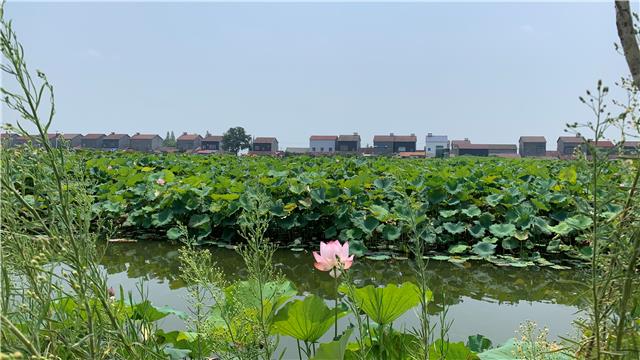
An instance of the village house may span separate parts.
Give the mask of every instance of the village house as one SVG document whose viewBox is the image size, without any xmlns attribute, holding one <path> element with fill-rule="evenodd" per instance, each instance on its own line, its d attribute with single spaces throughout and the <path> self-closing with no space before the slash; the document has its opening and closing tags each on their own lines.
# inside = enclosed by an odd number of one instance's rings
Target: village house
<svg viewBox="0 0 640 360">
<path fill-rule="evenodd" d="M 454 156 L 465 156 L 463 155 L 480 156 L 517 157 L 517 145 L 513 144 L 473 144 L 467 139 L 462 140 L 453 140 L 451 143 L 451 154 Z"/>
<path fill-rule="evenodd" d="M 585 152 L 584 147 L 585 139 L 579 135 L 573 136 L 562 136 L 558 138 L 557 143 L 557 150 L 560 157 L 572 157 L 577 148 L 580 152 Z"/>
<path fill-rule="evenodd" d="M 84 148 L 88 148 L 101 149 L 102 147 L 102 142 L 106 135 L 104 134 L 95 133 L 91 133 L 84 136 L 81 141 L 81 147 Z"/>
<path fill-rule="evenodd" d="M 117 134 L 113 132 L 106 136 L 102 140 L 102 148 L 106 150 L 124 150 L 129 148 L 130 144 L 130 136 L 127 134 Z"/>
<path fill-rule="evenodd" d="M 324 153 L 332 153 L 336 151 L 336 143 L 338 139 L 338 136 L 332 135 L 312 135 L 309 140 L 309 146 L 310 152 L 315 153 L 323 154 Z"/>
<path fill-rule="evenodd" d="M 159 149 L 162 146 L 163 138 L 156 134 L 144 134 L 136 133 L 130 140 L 130 149 L 138 151 L 149 152 L 153 152 Z"/>
<path fill-rule="evenodd" d="M 11 133 L 3 133 L 1 134 L 0 135 L 0 144 L 1 146 L 6 148 L 14 146 L 14 142 L 17 137 L 18 137 L 17 134 Z"/>
<path fill-rule="evenodd" d="M 414 133 L 408 136 L 401 135 L 399 136 L 391 133 L 388 135 L 375 135 L 373 139 L 374 146 L 374 155 L 385 155 L 396 154 L 402 152 L 416 152 L 416 143 L 417 139 Z"/>
<path fill-rule="evenodd" d="M 59 147 L 64 146 L 70 148 L 77 148 L 81 147 L 83 135 L 79 134 L 49 134 L 49 141 L 52 147 Z"/>
<path fill-rule="evenodd" d="M 546 140 L 544 136 L 521 136 L 519 139 L 519 153 L 521 157 L 546 157 Z"/>
<path fill-rule="evenodd" d="M 185 132 L 176 139 L 176 146 L 177 150 L 182 152 L 193 151 L 201 147 L 201 143 L 203 138 L 198 134 L 188 134 Z"/>
<path fill-rule="evenodd" d="M 425 151 L 426 157 L 431 158 L 439 158 L 448 157 L 449 153 L 449 143 L 447 135 L 433 135 L 432 133 L 428 133 L 425 139 Z"/>
<path fill-rule="evenodd" d="M 222 146 L 223 136 L 215 135 L 208 135 L 202 139 L 200 147 L 202 149 L 198 153 L 206 154 L 213 153 L 218 153 L 223 152 Z"/>
<path fill-rule="evenodd" d="M 354 133 L 351 135 L 339 135 L 336 141 L 336 151 L 340 153 L 356 153 L 360 152 L 361 148 L 361 139 L 358 133 Z"/>
<path fill-rule="evenodd" d="M 275 154 L 278 150 L 278 140 L 274 137 L 256 137 L 253 142 L 252 149 L 251 153 L 256 154 Z"/>
</svg>

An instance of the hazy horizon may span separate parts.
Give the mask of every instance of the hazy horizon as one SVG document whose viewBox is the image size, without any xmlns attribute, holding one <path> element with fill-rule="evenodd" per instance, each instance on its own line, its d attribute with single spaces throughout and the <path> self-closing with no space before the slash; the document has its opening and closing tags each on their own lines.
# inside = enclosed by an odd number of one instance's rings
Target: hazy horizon
<svg viewBox="0 0 640 360">
<path fill-rule="evenodd" d="M 545 135 L 550 150 L 568 122 L 590 120 L 590 113 L 577 99 L 600 78 L 615 91 L 613 83 L 628 72 L 623 56 L 616 53 L 612 44 L 617 41 L 613 3 L 404 3 L 31 3 L 9 2 L 5 8 L 24 47 L 29 66 L 45 71 L 55 87 L 58 112 L 51 132 L 82 133 L 157 133 L 164 138 L 166 131 L 221 134 L 232 126 L 243 126 L 251 136 L 277 136 L 281 148 L 308 146 L 309 135 L 361 134 L 363 146 L 371 145 L 374 134 L 416 134 L 421 149 L 427 132 L 448 135 L 450 140 L 468 138 L 474 143 L 516 143 L 521 135 Z M 3 122 L 14 122 L 17 116 L 3 107 Z"/>
</svg>

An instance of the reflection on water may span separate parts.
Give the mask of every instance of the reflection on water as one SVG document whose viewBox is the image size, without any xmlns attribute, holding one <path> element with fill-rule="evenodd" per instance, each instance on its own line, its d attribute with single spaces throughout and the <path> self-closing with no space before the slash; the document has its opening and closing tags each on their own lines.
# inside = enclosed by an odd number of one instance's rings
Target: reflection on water
<svg viewBox="0 0 640 360">
<path fill-rule="evenodd" d="M 436 295 L 436 302 L 430 312 L 435 313 L 442 307 L 441 295 L 446 294 L 445 303 L 451 305 L 450 316 L 454 323 L 450 334 L 452 340 L 463 340 L 469 335 L 481 333 L 498 343 L 514 336 L 513 332 L 522 321 L 530 319 L 550 328 L 553 335 L 563 335 L 568 333 L 576 313 L 585 302 L 586 286 L 585 275 L 582 271 L 574 270 L 561 271 L 537 268 L 511 268 L 497 267 L 489 263 L 473 262 L 461 266 L 439 261 L 430 261 L 431 288 Z M 101 263 L 109 274 L 109 285 L 116 287 L 121 285 L 128 290 L 134 290 L 141 279 L 146 279 L 150 300 L 158 305 L 168 305 L 180 310 L 185 310 L 185 296 L 184 285 L 178 278 L 179 270 L 178 247 L 166 242 L 141 242 L 137 243 L 110 244 Z M 282 271 L 296 286 L 299 292 L 313 293 L 328 299 L 333 297 L 333 283 L 327 274 L 313 269 L 313 258 L 309 252 L 295 252 L 283 250 L 277 252 L 274 261 Z M 390 282 L 400 283 L 414 280 L 409 261 L 398 260 L 377 261 L 357 259 L 350 270 L 359 285 L 375 284 L 380 285 Z M 228 279 L 236 279 L 245 275 L 243 264 L 240 258 L 232 249 L 212 248 L 212 253 Z M 403 316 L 399 325 L 409 328 L 415 324 L 415 315 L 410 312 Z M 180 326 L 175 319 L 162 325 L 169 328 Z"/>
</svg>

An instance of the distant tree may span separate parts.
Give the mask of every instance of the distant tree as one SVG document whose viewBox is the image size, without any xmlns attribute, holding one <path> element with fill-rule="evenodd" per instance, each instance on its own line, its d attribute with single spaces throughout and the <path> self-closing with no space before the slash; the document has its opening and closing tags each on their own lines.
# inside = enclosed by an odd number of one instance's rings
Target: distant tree
<svg viewBox="0 0 640 360">
<path fill-rule="evenodd" d="M 170 133 L 168 130 L 165 138 L 163 141 L 163 146 L 168 147 L 174 147 L 176 146 L 176 142 L 175 137 L 172 130 Z"/>
<path fill-rule="evenodd" d="M 245 133 L 244 128 L 240 127 L 233 127 L 228 130 L 223 134 L 222 147 L 224 151 L 237 154 L 241 150 L 250 148 L 251 142 L 251 136 Z"/>
</svg>

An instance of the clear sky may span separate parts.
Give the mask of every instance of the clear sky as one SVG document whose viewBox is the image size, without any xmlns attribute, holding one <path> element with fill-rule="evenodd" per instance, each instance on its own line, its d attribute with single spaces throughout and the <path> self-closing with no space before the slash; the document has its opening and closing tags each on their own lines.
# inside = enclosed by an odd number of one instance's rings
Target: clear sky
<svg viewBox="0 0 640 360">
<path fill-rule="evenodd" d="M 277 136 L 281 146 L 308 146 L 308 135 L 361 133 L 363 146 L 372 143 L 373 134 L 418 134 L 418 147 L 423 147 L 425 133 L 446 134 L 452 139 L 468 138 L 475 143 L 516 143 L 520 135 L 545 135 L 551 149 L 567 122 L 589 120 L 589 114 L 576 98 L 602 78 L 609 85 L 628 72 L 623 57 L 614 51 L 613 43 L 617 40 L 613 3 L 575 4 L 543 3 L 521 4 L 495 3 L 324 3 L 9 3 L 5 9 L 26 49 L 29 65 L 45 71 L 56 88 L 58 114 L 52 129 L 69 133 L 106 132 L 153 132 L 164 136 L 168 130 L 220 134 L 231 126 L 243 126 L 253 136 Z M 13 121 L 16 117 L 3 109 L 3 121 Z"/>
</svg>

